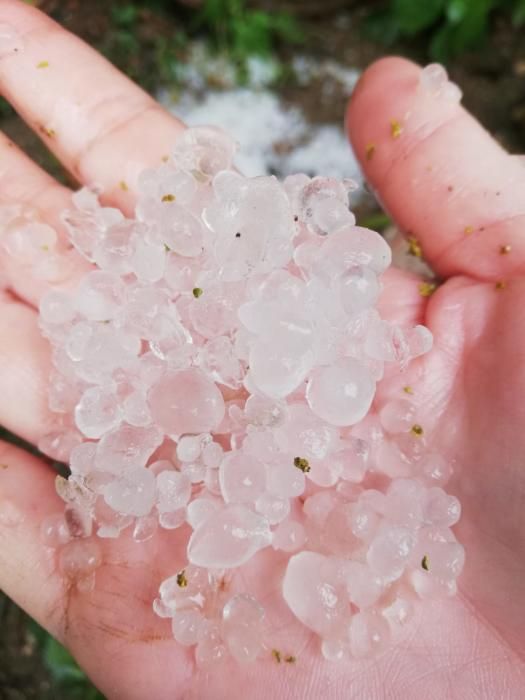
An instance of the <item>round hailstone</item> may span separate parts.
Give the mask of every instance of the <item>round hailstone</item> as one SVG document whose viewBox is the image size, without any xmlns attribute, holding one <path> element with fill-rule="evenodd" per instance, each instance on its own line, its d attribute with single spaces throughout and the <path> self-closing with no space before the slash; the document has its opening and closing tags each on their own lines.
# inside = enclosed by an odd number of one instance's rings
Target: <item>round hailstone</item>
<svg viewBox="0 0 525 700">
<path fill-rule="evenodd" d="M 83 394 L 75 409 L 75 422 L 80 431 L 87 437 L 93 439 L 102 437 L 106 433 L 119 425 L 122 419 L 122 413 L 118 398 L 111 387 L 96 386 L 86 390 Z"/>
<path fill-rule="evenodd" d="M 148 283 L 153 283 L 159 281 L 162 277 L 164 272 L 165 266 L 166 251 L 164 246 L 160 244 L 150 243 L 144 240 L 138 240 L 134 254 L 131 260 L 131 266 L 133 272 L 141 282 Z"/>
<path fill-rule="evenodd" d="M 452 475 L 452 467 L 445 459 L 438 454 L 434 453 L 430 453 L 422 457 L 419 463 L 421 471 L 428 481 L 434 485 L 442 486 L 446 484 Z"/>
<path fill-rule="evenodd" d="M 77 539 L 68 543 L 60 550 L 58 562 L 59 568 L 62 573 L 70 578 L 75 579 L 83 578 L 89 575 L 100 566 L 102 559 L 99 545 L 95 542 L 81 539 Z"/>
<path fill-rule="evenodd" d="M 454 525 L 459 521 L 461 513 L 461 504 L 457 498 L 448 494 L 440 488 L 435 487 L 428 490 L 426 497 L 426 502 L 424 508 L 425 521 L 440 527 L 450 527 Z"/>
<path fill-rule="evenodd" d="M 177 444 L 176 453 L 178 459 L 184 462 L 193 462 L 198 460 L 200 456 L 205 443 L 204 436 L 199 436 L 186 435 L 181 437 Z"/>
<path fill-rule="evenodd" d="M 339 280 L 340 297 L 344 310 L 350 315 L 358 313 L 373 306 L 376 302 L 380 292 L 380 287 L 377 276 L 370 268 L 357 265 L 350 268 L 342 274 Z"/>
<path fill-rule="evenodd" d="M 266 467 L 261 461 L 241 451 L 236 451 L 227 454 L 219 467 L 219 476 L 221 491 L 225 502 L 254 502 L 264 493 L 266 485 Z"/>
<path fill-rule="evenodd" d="M 82 280 L 76 292 L 75 303 L 76 310 L 89 320 L 96 321 L 106 321 L 113 318 L 122 306 L 123 285 L 119 276 L 98 269 L 87 274 Z"/>
<path fill-rule="evenodd" d="M 448 82 L 448 75 L 446 69 L 441 64 L 433 63 L 426 66 L 421 70 L 420 77 L 420 83 L 424 90 L 433 96 L 439 95 L 444 89 Z"/>
<path fill-rule="evenodd" d="M 264 610 L 253 596 L 239 593 L 229 600 L 223 608 L 223 634 L 229 650 L 233 657 L 241 663 L 253 662 L 263 649 L 262 639 L 264 616 Z"/>
<path fill-rule="evenodd" d="M 189 479 L 185 474 L 172 470 L 166 470 L 157 475 L 157 493 L 158 491 L 157 506 L 160 513 L 172 512 L 184 507 L 190 499 L 191 491 L 191 483 Z"/>
<path fill-rule="evenodd" d="M 208 498 L 196 498 L 189 503 L 187 509 L 187 523 L 195 530 L 222 507 L 222 502 L 221 500 L 212 497 Z"/>
<path fill-rule="evenodd" d="M 225 409 L 224 400 L 221 393 L 217 387 L 204 373 L 197 369 L 188 369 L 165 375 L 162 379 L 152 386 L 148 395 L 148 400 L 154 422 L 162 428 L 167 435 L 177 437 L 185 433 L 198 433 L 209 432 L 218 427 L 224 416 Z"/>
<path fill-rule="evenodd" d="M 11 225 L 8 229 L 4 241 L 4 246 L 8 253 L 20 262 L 28 264 L 36 262 L 44 255 L 55 248 L 57 240 L 57 235 L 54 229 L 46 224 L 34 221 L 27 221 L 21 226 Z"/>
<path fill-rule="evenodd" d="M 290 394 L 299 386 L 313 366 L 315 358 L 310 339 L 299 333 L 284 328 L 273 342 L 258 342 L 254 343 L 250 352 L 249 361 L 250 370 L 249 376 L 262 393 L 271 398 L 280 399 Z"/>
<path fill-rule="evenodd" d="M 386 494 L 384 514 L 386 519 L 394 524 L 416 529 L 421 526 L 423 519 L 423 508 L 425 501 L 425 492 L 422 486 L 418 482 L 413 480 L 400 478 L 391 482 Z"/>
<path fill-rule="evenodd" d="M 203 636 L 206 623 L 206 620 L 200 611 L 195 609 L 189 609 L 174 613 L 172 620 L 172 627 L 173 635 L 176 641 L 185 646 L 197 644 Z"/>
<path fill-rule="evenodd" d="M 350 617 L 347 593 L 338 578 L 335 564 L 330 558 L 315 552 L 304 551 L 290 557 L 283 582 L 283 597 L 294 614 L 303 624 L 323 637 L 331 636 L 333 632 L 340 629 Z"/>
<path fill-rule="evenodd" d="M 385 404 L 380 412 L 380 420 L 383 428 L 388 432 L 393 434 L 405 432 L 409 431 L 412 426 L 417 422 L 415 417 L 416 413 L 416 407 L 410 401 L 402 399 L 396 399 Z"/>
<path fill-rule="evenodd" d="M 155 427 L 136 427 L 128 425 L 124 425 L 106 434 L 97 444 L 95 456 L 95 465 L 96 469 L 118 475 L 126 470 L 145 465 L 148 459 L 162 442 L 163 438 L 161 431 Z"/>
<path fill-rule="evenodd" d="M 275 531 L 272 543 L 273 548 L 287 552 L 293 552 L 298 550 L 305 545 L 306 537 L 306 533 L 303 525 L 296 521 L 287 520 L 281 522 Z"/>
<path fill-rule="evenodd" d="M 354 657 L 359 658 L 373 656 L 384 650 L 390 641 L 390 629 L 387 621 L 381 614 L 367 611 L 359 613 L 352 618 L 349 631 L 350 645 L 351 652 Z"/>
<path fill-rule="evenodd" d="M 171 211 L 172 215 L 169 226 L 167 225 L 162 228 L 161 237 L 166 246 L 172 251 L 184 257 L 194 257 L 198 256 L 203 252 L 204 240 L 203 224 L 198 218 L 181 206 L 173 203 Z"/>
<path fill-rule="evenodd" d="M 375 574 L 390 581 L 396 580 L 402 575 L 411 553 L 414 548 L 416 540 L 414 533 L 410 529 L 399 527 L 393 527 L 385 529 L 374 538 L 367 553 L 367 563 Z"/>
<path fill-rule="evenodd" d="M 383 587 L 381 579 L 373 574 L 369 567 L 362 563 L 357 561 L 345 561 L 344 568 L 344 574 L 349 597 L 350 601 L 355 604 L 358 608 L 363 609 L 374 605 L 383 593 Z"/>
<path fill-rule="evenodd" d="M 241 504 L 229 505 L 214 516 L 205 520 L 193 533 L 188 544 L 187 552 L 189 561 L 196 566 L 219 569 L 228 569 L 238 567 L 247 562 L 260 549 L 270 544 L 271 540 L 271 533 L 267 519 L 253 512 Z"/>
<path fill-rule="evenodd" d="M 155 499 L 155 477 L 149 470 L 142 468 L 129 470 L 112 481 L 109 485 L 104 488 L 104 498 L 107 504 L 116 511 L 124 515 L 144 516 L 150 512 L 153 506 Z"/>
<path fill-rule="evenodd" d="M 56 513 L 49 516 L 42 521 L 40 529 L 40 533 L 41 539 L 45 546 L 56 548 L 68 542 L 71 538 L 67 524 L 63 514 L 61 513 Z"/>
<path fill-rule="evenodd" d="M 375 382 L 366 368 L 356 360 L 352 358 L 344 358 L 334 365 L 316 368 L 311 374 L 307 387 L 306 396 L 309 406 L 315 414 L 330 424 L 337 426 L 346 426 L 355 424 L 367 414 L 375 394 Z"/>
<path fill-rule="evenodd" d="M 357 265 L 362 266 L 368 266 L 375 274 L 380 274 L 386 270 L 391 263 L 392 257 L 391 249 L 387 242 L 377 233 L 367 228 L 356 226 L 344 226 L 326 238 L 316 262 L 314 269 L 325 276 L 339 275 Z"/>
<path fill-rule="evenodd" d="M 75 316 L 75 312 L 72 306 L 69 296 L 63 292 L 52 290 L 43 296 L 41 300 L 39 309 L 41 319 L 47 324 L 64 324 L 72 321 Z"/>
</svg>

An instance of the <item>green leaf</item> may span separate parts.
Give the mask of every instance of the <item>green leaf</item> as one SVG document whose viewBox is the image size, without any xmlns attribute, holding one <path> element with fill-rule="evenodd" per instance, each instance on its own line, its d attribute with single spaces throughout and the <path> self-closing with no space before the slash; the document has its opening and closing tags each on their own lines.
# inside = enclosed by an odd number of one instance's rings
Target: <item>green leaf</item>
<svg viewBox="0 0 525 700">
<path fill-rule="evenodd" d="M 515 27 L 519 27 L 525 23 L 525 0 L 517 0 L 514 7 L 512 15 L 512 21 Z"/>
<path fill-rule="evenodd" d="M 452 50 L 453 40 L 453 30 L 451 26 L 444 24 L 433 36 L 429 48 L 429 53 L 432 59 L 441 63 L 445 63 L 453 52 Z"/>
<path fill-rule="evenodd" d="M 474 47 L 485 38 L 487 32 L 489 16 L 494 4 L 495 0 L 465 0 L 466 8 L 462 21 L 457 26 L 454 31 L 453 50 L 457 53 L 467 48 Z"/>
<path fill-rule="evenodd" d="M 85 681 L 86 677 L 84 673 L 79 667 L 74 659 L 68 651 L 52 637 L 49 637 L 45 645 L 44 660 L 52 675 L 58 682 Z"/>
<path fill-rule="evenodd" d="M 409 35 L 413 35 L 433 25 L 441 16 L 445 8 L 445 4 L 446 0 L 392 0 L 392 12 L 399 26 L 401 32 Z"/>
<path fill-rule="evenodd" d="M 129 4 L 131 5 L 116 6 L 111 7 L 111 12 L 112 20 L 117 24 L 128 27 L 136 22 L 138 15 L 138 9 L 135 5 Z"/>
<path fill-rule="evenodd" d="M 448 21 L 452 24 L 456 24 L 462 21 L 465 15 L 467 8 L 468 0 L 451 0 L 447 5 L 446 10 L 446 14 Z"/>
<path fill-rule="evenodd" d="M 359 223 L 360 226 L 382 232 L 385 229 L 392 224 L 392 220 L 387 214 L 378 211 L 378 212 L 371 213 L 364 217 Z"/>
<path fill-rule="evenodd" d="M 392 12 L 384 9 L 372 12 L 366 19 L 364 23 L 364 29 L 368 38 L 372 40 L 386 45 L 387 46 L 393 44 L 399 36 L 400 32 L 400 26 Z"/>
</svg>

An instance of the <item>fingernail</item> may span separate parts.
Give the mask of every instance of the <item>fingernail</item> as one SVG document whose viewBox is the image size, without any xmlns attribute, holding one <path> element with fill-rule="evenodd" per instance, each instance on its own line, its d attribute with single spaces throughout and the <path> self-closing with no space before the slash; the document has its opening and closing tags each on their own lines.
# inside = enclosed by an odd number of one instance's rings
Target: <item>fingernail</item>
<svg viewBox="0 0 525 700">
<path fill-rule="evenodd" d="M 22 50 L 22 42 L 19 33 L 11 26 L 4 23 L 0 23 L 0 58 L 10 55 L 14 55 Z"/>
</svg>

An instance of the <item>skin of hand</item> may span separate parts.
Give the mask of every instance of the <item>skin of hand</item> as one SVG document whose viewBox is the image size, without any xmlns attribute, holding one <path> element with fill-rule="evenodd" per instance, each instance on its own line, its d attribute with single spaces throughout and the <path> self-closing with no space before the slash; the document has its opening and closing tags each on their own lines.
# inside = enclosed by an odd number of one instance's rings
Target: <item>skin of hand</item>
<svg viewBox="0 0 525 700">
<path fill-rule="evenodd" d="M 295 664 L 277 664 L 270 654 L 248 668 L 229 661 L 216 668 L 195 668 L 192 652 L 173 641 L 168 621 L 157 618 L 150 607 L 161 580 L 183 567 L 187 529 L 163 533 L 140 545 L 127 536 L 102 542 L 103 559 L 94 592 L 81 595 L 56 571 L 53 552 L 43 547 L 38 536 L 41 519 L 61 509 L 50 467 L 20 449 L 2 443 L 0 453 L 0 587 L 69 648 L 100 690 L 111 700 L 267 699 L 330 699 L 461 700 L 522 698 L 525 685 L 525 306 L 525 168 L 520 160 L 505 153 L 460 105 L 425 97 L 418 88 L 419 68 L 406 60 L 381 59 L 364 73 L 349 105 L 347 131 L 369 181 L 401 228 L 418 238 L 425 256 L 444 281 L 430 299 L 420 296 L 417 276 L 392 269 L 385 275 L 382 312 L 403 323 L 424 322 L 436 338 L 432 353 L 412 365 L 407 376 L 389 379 L 381 389 L 382 395 L 395 396 L 410 382 L 425 425 L 440 452 L 454 463 L 454 477 L 447 489 L 460 498 L 464 512 L 455 532 L 468 553 L 457 598 L 426 604 L 397 645 L 377 658 L 340 664 L 323 661 L 318 644 L 287 610 L 279 591 L 285 560 L 274 552 L 263 552 L 232 585 L 254 591 L 265 606 L 275 637 L 275 647 L 296 657 Z M 0 91 L 80 182 L 102 184 L 104 201 L 131 213 L 137 173 L 160 162 L 184 127 L 91 49 L 32 7 L 16 0 L 0 0 L 0 23 L 19 35 L 20 51 L 0 54 Z M 45 399 L 50 368 L 49 348 L 38 332 L 36 307 L 46 285 L 1 252 L 0 264 L 11 289 L 0 296 L 0 424 L 34 443 L 54 425 Z M 27 202 L 39 209 L 44 220 L 58 226 L 58 213 L 69 204 L 70 192 L 45 173 L 4 136 L 0 134 L 0 202 Z M 88 265 L 81 260 L 72 267 L 63 287 L 73 286 Z M 394 139 L 390 121 L 398 120 L 402 132 Z"/>
</svg>

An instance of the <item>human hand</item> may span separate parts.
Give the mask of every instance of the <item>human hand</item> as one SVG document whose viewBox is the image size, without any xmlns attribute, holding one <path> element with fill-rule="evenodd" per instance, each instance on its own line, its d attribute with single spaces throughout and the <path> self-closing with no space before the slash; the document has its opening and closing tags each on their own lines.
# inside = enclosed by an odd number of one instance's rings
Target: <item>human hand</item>
<svg viewBox="0 0 525 700">
<path fill-rule="evenodd" d="M 458 599 L 427 604 L 398 646 L 375 659 L 332 665 L 321 658 L 318 646 L 279 601 L 281 555 L 265 551 L 244 574 L 266 607 L 276 646 L 297 656 L 296 664 L 277 664 L 271 655 L 246 668 L 229 662 L 212 669 L 195 668 L 191 652 L 173 642 L 168 623 L 155 617 L 150 606 L 161 581 L 185 565 L 185 530 L 167 531 L 140 545 L 125 536 L 102 542 L 103 559 L 94 592 L 80 594 L 55 570 L 53 554 L 41 545 L 39 523 L 62 506 L 54 490 L 54 474 L 44 463 L 11 445 L 2 445 L 0 480 L 0 586 L 10 596 L 67 645 L 97 685 L 110 699 L 179 698 L 353 698 L 519 698 L 525 674 L 524 550 L 525 546 L 525 473 L 519 459 L 524 450 L 522 396 L 525 378 L 520 362 L 524 335 L 525 245 L 522 238 L 525 167 L 502 151 L 460 107 L 432 102 L 431 109 L 417 91 L 418 69 L 406 61 L 387 59 L 369 69 L 357 89 L 347 116 L 350 136 L 370 180 L 399 224 L 419 238 L 428 261 L 447 280 L 429 300 L 420 296 L 416 276 L 391 270 L 384 279 L 383 313 L 408 323 L 424 322 L 434 332 L 435 348 L 414 370 L 415 399 L 422 408 L 422 420 L 441 436 L 440 451 L 457 465 L 450 489 L 462 502 L 464 512 L 456 533 L 468 552 Z M 12 40 L 19 51 L 0 52 L 0 90 L 79 181 L 102 183 L 105 201 L 131 212 L 136 174 L 160 161 L 184 127 L 91 50 L 39 12 L 15 0 L 0 1 L 0 21 L 20 36 Z M 54 425 L 46 400 L 50 363 L 47 343 L 39 336 L 35 306 L 47 285 L 2 252 L 2 270 L 16 296 L 6 292 L 0 299 L 0 424 L 34 443 Z M 43 220 L 58 226 L 58 213 L 69 205 L 70 192 L 52 180 L 4 137 L 0 141 L 0 193 L 3 203 L 22 202 L 38 207 Z M 68 264 L 63 286 L 72 285 L 87 267 L 80 261 Z M 389 120 L 403 120 L 402 136 L 391 139 Z M 375 143 L 374 157 L 366 160 L 366 146 Z M 64 242 L 64 262 L 72 260 Z M 50 64 L 45 70 L 35 67 L 44 60 Z M 507 287 L 495 289 L 501 279 Z"/>
</svg>

